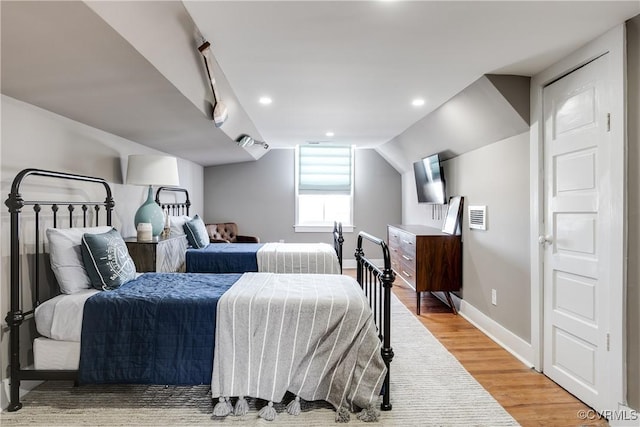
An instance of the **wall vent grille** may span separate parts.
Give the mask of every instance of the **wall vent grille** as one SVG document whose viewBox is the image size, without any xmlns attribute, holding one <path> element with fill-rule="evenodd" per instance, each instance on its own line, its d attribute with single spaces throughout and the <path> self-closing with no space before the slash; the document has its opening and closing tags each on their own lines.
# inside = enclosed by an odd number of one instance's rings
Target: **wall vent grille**
<svg viewBox="0 0 640 427">
<path fill-rule="evenodd" d="M 472 229 L 486 230 L 486 206 L 469 206 L 468 210 L 469 214 L 469 228 Z"/>
</svg>

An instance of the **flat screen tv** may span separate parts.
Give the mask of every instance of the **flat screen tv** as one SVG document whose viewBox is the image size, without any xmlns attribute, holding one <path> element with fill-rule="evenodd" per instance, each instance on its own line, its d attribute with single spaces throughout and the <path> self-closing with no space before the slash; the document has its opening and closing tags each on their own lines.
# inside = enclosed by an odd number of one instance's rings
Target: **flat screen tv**
<svg viewBox="0 0 640 427">
<path fill-rule="evenodd" d="M 444 178 L 438 154 L 434 154 L 414 163 L 413 165 L 417 191 L 418 201 L 420 203 L 445 204 L 445 187 Z"/>
</svg>

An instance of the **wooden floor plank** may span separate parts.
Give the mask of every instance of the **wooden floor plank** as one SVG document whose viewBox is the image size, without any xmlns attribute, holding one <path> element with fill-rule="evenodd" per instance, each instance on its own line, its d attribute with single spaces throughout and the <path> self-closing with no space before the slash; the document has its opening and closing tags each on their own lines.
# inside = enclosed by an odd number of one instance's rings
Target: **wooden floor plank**
<svg viewBox="0 0 640 427">
<path fill-rule="evenodd" d="M 607 426 L 608 422 L 604 419 L 584 420 L 579 417 L 579 412 L 591 409 L 541 373 L 529 368 L 467 321 L 461 316 L 452 314 L 448 306 L 429 293 L 424 293 L 421 299 L 421 316 L 416 316 L 416 300 L 415 291 L 398 279 L 393 288 L 393 292 L 400 300 L 470 373 L 521 425 L 526 427 L 543 426 Z M 355 277 L 355 269 L 345 269 L 345 274 Z"/>
</svg>

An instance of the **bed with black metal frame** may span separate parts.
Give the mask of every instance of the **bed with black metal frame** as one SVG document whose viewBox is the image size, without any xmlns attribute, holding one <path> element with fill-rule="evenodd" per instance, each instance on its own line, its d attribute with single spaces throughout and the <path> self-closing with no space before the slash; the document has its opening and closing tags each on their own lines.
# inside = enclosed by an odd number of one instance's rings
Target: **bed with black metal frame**
<svg viewBox="0 0 640 427">
<path fill-rule="evenodd" d="M 10 310 L 6 316 L 10 337 L 10 398 L 9 411 L 18 411 L 22 406 L 20 399 L 20 390 L 21 380 L 73 380 L 77 383 L 80 371 L 69 369 L 21 369 L 20 330 L 29 325 L 34 317 L 35 308 L 46 301 L 41 301 L 41 286 L 49 285 L 43 278 L 44 274 L 38 266 L 37 258 L 44 255 L 45 242 L 39 237 L 43 232 L 40 218 L 43 214 L 43 209 L 50 209 L 54 228 L 66 221 L 62 214 L 68 211 L 68 228 L 73 228 L 77 219 L 73 214 L 79 209 L 82 213 L 82 227 L 91 226 L 88 221 L 93 221 L 98 227 L 100 214 L 104 213 L 106 225 L 111 226 L 113 209 L 115 205 L 110 187 L 106 181 L 100 178 L 36 169 L 25 169 L 18 174 L 13 181 L 10 194 L 5 203 L 10 213 L 11 260 L 10 289 Z M 381 389 L 382 401 L 380 408 L 384 410 L 391 410 L 389 377 L 390 365 L 394 355 L 391 346 L 391 311 L 390 306 L 391 290 L 395 276 L 391 268 L 388 249 L 384 241 L 361 231 L 358 238 L 358 247 L 355 254 L 357 263 L 357 280 L 371 308 L 372 317 L 380 344 L 380 353 L 386 369 Z M 25 198 L 21 192 L 21 186 L 26 179 L 33 176 L 49 178 L 58 182 L 65 181 L 67 185 L 79 181 L 103 186 L 106 194 L 104 201 L 44 201 Z M 377 245 L 383 253 L 384 267 L 380 268 L 365 256 L 362 247 L 365 240 Z M 22 230 L 31 221 L 25 221 L 24 227 L 20 217 L 27 206 L 33 206 L 34 245 L 20 239 L 28 234 Z M 22 259 L 26 254 L 36 256 L 32 268 L 23 268 Z M 23 276 L 31 277 L 30 289 L 23 289 Z M 25 307 L 29 293 L 32 297 L 31 307 Z M 35 254 L 27 253 L 27 247 L 35 247 Z M 179 277 L 180 273 L 164 274 L 173 278 Z M 92 220 L 88 214 L 93 209 L 95 216 Z M 99 291 L 98 294 L 104 294 L 117 291 Z M 338 279 L 347 276 L 326 276 Z M 270 274 L 268 273 L 248 273 L 252 274 Z M 196 277 L 208 276 L 195 274 Z M 286 275 L 271 275 L 275 277 Z M 312 275 L 297 275 L 308 277 Z M 146 273 L 151 275 L 160 273 Z"/>
<path fill-rule="evenodd" d="M 337 269 L 328 257 L 329 251 L 325 244 L 304 244 L 272 243 L 267 244 L 255 243 L 248 244 L 244 243 L 221 246 L 213 243 L 205 248 L 199 249 L 190 248 L 186 255 L 186 271 L 198 273 L 202 272 L 225 273 L 252 271 L 258 271 L 258 262 L 255 257 L 262 257 L 264 271 L 278 272 L 288 271 L 293 268 L 294 259 L 300 259 L 299 270 L 303 272 L 325 272 L 342 273 L 343 263 L 343 246 L 344 240 L 341 222 L 335 222 L 332 232 L 334 252 L 337 258 Z M 174 187 L 159 187 L 156 192 L 155 200 L 166 215 L 177 216 L 188 215 L 191 204 L 188 191 L 184 188 Z M 312 264 L 307 260 L 309 255 L 315 255 L 322 256 L 318 265 Z M 173 193 L 183 193 L 183 197 L 176 195 L 174 201 L 167 201 Z M 271 251 L 271 255 L 257 253 L 262 250 Z"/>
</svg>

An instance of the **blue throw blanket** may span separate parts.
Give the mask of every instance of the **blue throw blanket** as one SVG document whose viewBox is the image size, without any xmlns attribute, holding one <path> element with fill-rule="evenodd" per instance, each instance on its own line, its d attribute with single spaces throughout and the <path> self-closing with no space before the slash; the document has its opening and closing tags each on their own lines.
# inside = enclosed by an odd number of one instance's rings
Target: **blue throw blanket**
<svg viewBox="0 0 640 427">
<path fill-rule="evenodd" d="M 186 271 L 196 273 L 231 273 L 258 272 L 258 267 L 257 258 L 256 254 L 263 244 L 251 243 L 213 243 L 201 249 L 188 249 L 186 253 Z"/>
<path fill-rule="evenodd" d="M 240 278 L 240 274 L 148 273 L 114 290 L 101 292 L 89 298 L 85 303 L 82 328 L 79 379 L 80 383 L 123 383 L 189 385 L 211 383 L 217 303 L 220 297 Z"/>
</svg>

